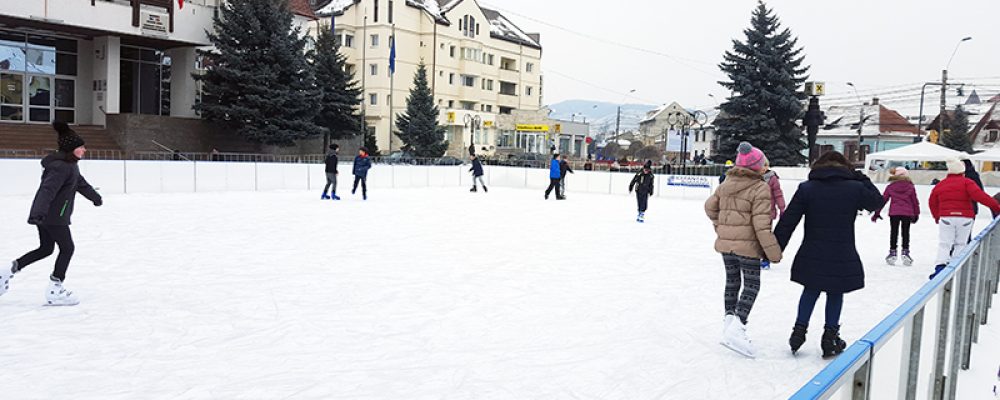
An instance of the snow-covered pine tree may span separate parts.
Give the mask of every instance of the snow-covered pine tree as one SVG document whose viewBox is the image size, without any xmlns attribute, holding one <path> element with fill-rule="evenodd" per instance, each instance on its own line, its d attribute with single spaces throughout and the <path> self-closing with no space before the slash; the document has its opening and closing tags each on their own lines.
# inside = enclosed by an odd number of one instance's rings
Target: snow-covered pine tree
<svg viewBox="0 0 1000 400">
<path fill-rule="evenodd" d="M 969 133 L 970 125 L 967 111 L 960 105 L 955 108 L 952 119 L 944 118 L 945 122 L 945 129 L 948 129 L 947 133 L 942 136 L 941 143 L 944 146 L 956 150 L 969 153 L 973 152 L 973 147 Z"/>
<path fill-rule="evenodd" d="M 803 65 L 803 49 L 797 46 L 797 41 L 788 29 L 782 29 L 778 17 L 761 1 L 753 12 L 750 28 L 744 30 L 746 41 L 733 40 L 733 50 L 726 52 L 720 67 L 730 79 L 719 83 L 734 94 L 721 105 L 722 116 L 715 122 L 720 142 L 717 162 L 735 159 L 737 145 L 742 141 L 748 141 L 765 152 L 772 165 L 796 165 L 806 161 L 801 152 L 807 148 L 804 135 L 796 123 L 804 113 L 803 101 L 806 97 L 801 89 L 807 77 L 808 67 Z"/>
<path fill-rule="evenodd" d="M 397 118 L 396 127 L 398 136 L 404 144 L 404 150 L 410 152 L 417 157 L 439 157 L 445 154 L 449 143 L 444 139 L 445 129 L 438 124 L 439 112 L 428 84 L 426 66 L 422 61 L 418 67 L 414 80 L 414 84 L 407 99 L 407 109 L 405 114 L 400 114 Z"/>
<path fill-rule="evenodd" d="M 337 140 L 348 139 L 362 133 L 360 116 L 358 110 L 361 101 L 362 91 L 355 80 L 353 74 L 348 72 L 346 68 L 346 57 L 341 53 L 334 34 L 328 28 L 320 29 L 316 42 L 315 50 L 310 53 L 317 87 L 320 93 L 319 102 L 319 109 L 314 122 L 328 131 L 324 143 L 324 149 L 330 140 Z"/>
<path fill-rule="evenodd" d="M 315 85 L 314 75 L 306 60 L 304 52 L 307 39 L 300 29 L 292 27 L 293 17 L 286 0 L 230 0 L 223 3 L 214 20 L 213 29 L 206 31 L 216 50 L 201 52 L 208 66 L 206 74 L 194 77 L 203 83 L 203 101 L 196 106 L 204 119 L 216 122 L 236 132 L 250 142 L 281 146 L 292 146 L 296 140 L 319 136 L 325 133 L 325 129 L 314 123 L 320 94 Z"/>
</svg>

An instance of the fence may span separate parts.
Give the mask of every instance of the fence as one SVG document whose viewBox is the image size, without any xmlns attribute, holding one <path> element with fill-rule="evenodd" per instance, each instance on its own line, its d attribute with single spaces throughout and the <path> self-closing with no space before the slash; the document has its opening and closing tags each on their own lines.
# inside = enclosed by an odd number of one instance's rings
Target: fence
<svg viewBox="0 0 1000 400">
<path fill-rule="evenodd" d="M 981 233 L 938 275 L 813 378 L 793 396 L 794 400 L 817 399 L 956 399 L 959 369 L 968 370 L 972 351 L 972 344 L 978 342 L 980 326 L 986 324 L 1000 273 L 1000 234 L 997 230 L 998 220 L 994 221 Z"/>
</svg>

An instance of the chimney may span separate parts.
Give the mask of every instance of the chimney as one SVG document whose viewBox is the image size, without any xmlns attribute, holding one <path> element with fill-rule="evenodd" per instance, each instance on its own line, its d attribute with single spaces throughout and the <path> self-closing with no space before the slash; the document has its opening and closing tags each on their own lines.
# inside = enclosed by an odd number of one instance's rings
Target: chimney
<svg viewBox="0 0 1000 400">
<path fill-rule="evenodd" d="M 879 99 L 878 97 L 874 97 L 872 101 L 872 105 L 877 106 L 879 105 Z"/>
<path fill-rule="evenodd" d="M 540 37 L 540 33 L 527 33 L 528 37 L 530 38 L 540 45 L 541 44 Z"/>
</svg>

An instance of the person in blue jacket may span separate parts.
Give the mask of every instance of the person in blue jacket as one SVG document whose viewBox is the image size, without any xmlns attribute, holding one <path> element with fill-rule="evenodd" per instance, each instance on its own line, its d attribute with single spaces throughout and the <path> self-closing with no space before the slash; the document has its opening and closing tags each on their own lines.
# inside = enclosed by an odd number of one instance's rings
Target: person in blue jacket
<svg viewBox="0 0 1000 400">
<path fill-rule="evenodd" d="M 471 163 L 472 165 L 469 171 L 473 173 L 473 186 L 469 192 L 477 192 L 477 182 L 482 185 L 484 192 L 488 192 L 485 182 L 483 180 L 484 172 L 482 164 L 476 155 L 472 154 L 470 157 Z"/>
<path fill-rule="evenodd" d="M 559 154 L 553 153 L 550 165 L 550 184 L 545 192 L 545 199 L 547 200 L 550 194 L 554 189 L 556 193 L 556 200 L 564 200 L 560 187 L 560 182 L 563 175 L 559 159 Z"/>
<path fill-rule="evenodd" d="M 356 193 L 359 182 L 362 188 L 363 200 L 367 200 L 367 188 L 366 181 L 368 172 L 372 165 L 371 161 L 368 155 L 368 151 L 365 147 L 361 147 L 357 155 L 354 160 L 353 171 L 355 178 L 352 191 L 352 195 Z"/>
</svg>

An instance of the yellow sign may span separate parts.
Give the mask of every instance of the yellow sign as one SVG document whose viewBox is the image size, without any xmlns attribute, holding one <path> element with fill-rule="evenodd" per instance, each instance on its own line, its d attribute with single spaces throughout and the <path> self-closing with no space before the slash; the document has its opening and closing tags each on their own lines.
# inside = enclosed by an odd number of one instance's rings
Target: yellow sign
<svg viewBox="0 0 1000 400">
<path fill-rule="evenodd" d="M 807 82 L 805 85 L 805 90 L 807 95 L 816 96 L 821 96 L 825 95 L 825 82 Z"/>
<path fill-rule="evenodd" d="M 935 130 L 930 130 L 928 134 L 928 141 L 931 143 L 938 143 L 939 137 L 939 133 Z"/>
<path fill-rule="evenodd" d="M 456 116 L 454 112 L 448 112 L 447 115 L 447 119 L 448 123 L 454 123 L 456 118 Z"/>
<path fill-rule="evenodd" d="M 555 124 L 554 127 L 555 133 L 561 133 L 561 124 Z"/>
<path fill-rule="evenodd" d="M 486 127 L 492 127 L 493 125 L 493 121 L 484 121 L 483 126 Z"/>
<path fill-rule="evenodd" d="M 538 125 L 520 124 L 516 124 L 516 131 L 529 132 L 549 132 L 549 125 Z"/>
</svg>

